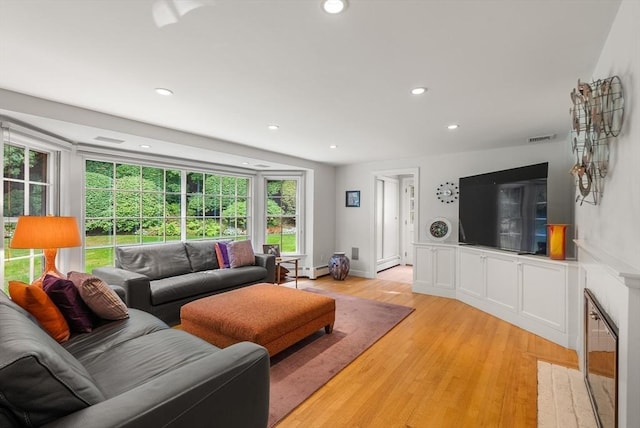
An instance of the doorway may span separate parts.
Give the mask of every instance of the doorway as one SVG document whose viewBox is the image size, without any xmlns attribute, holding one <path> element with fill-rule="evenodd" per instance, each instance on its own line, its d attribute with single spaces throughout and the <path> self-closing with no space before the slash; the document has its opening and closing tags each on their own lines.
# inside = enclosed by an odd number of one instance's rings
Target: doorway
<svg viewBox="0 0 640 428">
<path fill-rule="evenodd" d="M 375 249 L 371 277 L 376 277 L 378 272 L 397 266 L 407 266 L 412 269 L 414 255 L 413 242 L 417 241 L 417 231 L 414 226 L 418 219 L 418 169 L 413 169 L 382 171 L 374 173 L 374 205 L 375 209 L 374 216 L 373 240 Z"/>
</svg>

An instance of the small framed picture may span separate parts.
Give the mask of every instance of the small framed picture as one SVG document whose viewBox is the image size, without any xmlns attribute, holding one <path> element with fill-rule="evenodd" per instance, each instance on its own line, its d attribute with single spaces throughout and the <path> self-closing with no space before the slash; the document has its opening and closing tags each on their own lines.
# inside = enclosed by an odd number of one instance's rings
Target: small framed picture
<svg viewBox="0 0 640 428">
<path fill-rule="evenodd" d="M 360 207 L 360 191 L 346 191 L 346 207 Z"/>
<path fill-rule="evenodd" d="M 275 256 L 276 257 L 280 257 L 280 249 L 279 244 L 263 244 L 263 253 L 266 254 L 270 254 Z"/>
</svg>

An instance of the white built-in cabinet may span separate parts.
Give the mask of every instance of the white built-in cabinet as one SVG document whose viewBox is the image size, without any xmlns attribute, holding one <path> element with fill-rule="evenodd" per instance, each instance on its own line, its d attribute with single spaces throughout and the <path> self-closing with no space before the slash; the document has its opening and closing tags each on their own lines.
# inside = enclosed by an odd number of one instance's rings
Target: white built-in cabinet
<svg viewBox="0 0 640 428">
<path fill-rule="evenodd" d="M 455 290 L 455 263 L 456 251 L 455 247 L 448 245 L 424 245 L 416 246 L 414 260 L 420 259 L 420 263 L 414 265 L 414 288 L 417 286 L 424 289 L 439 290 L 439 292 L 433 292 L 428 294 L 435 294 L 449 297 Z"/>
<path fill-rule="evenodd" d="M 425 243 L 415 245 L 415 258 L 413 291 L 421 293 L 455 298 L 563 346 L 575 349 L 577 336 L 578 310 L 573 302 L 577 301 L 577 266 L 575 262 L 551 260 L 545 257 L 524 255 L 483 248 L 454 245 Z M 450 280 L 450 274 L 454 274 L 454 280 Z"/>
</svg>

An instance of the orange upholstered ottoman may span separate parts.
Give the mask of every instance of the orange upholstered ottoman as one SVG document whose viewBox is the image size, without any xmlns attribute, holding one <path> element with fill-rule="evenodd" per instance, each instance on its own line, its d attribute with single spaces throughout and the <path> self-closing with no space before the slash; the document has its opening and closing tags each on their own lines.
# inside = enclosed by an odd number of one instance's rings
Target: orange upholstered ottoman
<svg viewBox="0 0 640 428">
<path fill-rule="evenodd" d="M 264 346 L 272 356 L 313 333 L 324 326 L 326 333 L 332 333 L 335 316 L 335 299 L 313 293 L 269 284 L 257 284 L 197 300 L 184 305 L 181 309 L 181 328 L 219 347 L 225 347 L 241 341 L 250 341 Z"/>
</svg>

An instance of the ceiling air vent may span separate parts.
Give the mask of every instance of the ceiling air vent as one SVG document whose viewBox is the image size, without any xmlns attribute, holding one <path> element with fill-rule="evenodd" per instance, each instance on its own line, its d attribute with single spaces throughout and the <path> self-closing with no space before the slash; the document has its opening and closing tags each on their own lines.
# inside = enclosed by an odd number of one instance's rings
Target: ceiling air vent
<svg viewBox="0 0 640 428">
<path fill-rule="evenodd" d="M 94 138 L 97 141 L 109 143 L 120 144 L 126 141 L 124 140 L 123 140 L 107 137 L 102 136 L 98 136 Z"/>
<path fill-rule="evenodd" d="M 258 168 L 269 168 L 269 165 L 259 164 L 255 164 L 254 166 Z"/>
<path fill-rule="evenodd" d="M 548 134 L 550 135 L 546 135 L 531 137 L 529 137 L 527 141 L 530 143 L 537 143 L 549 141 L 553 140 L 556 136 L 556 134 Z"/>
</svg>

